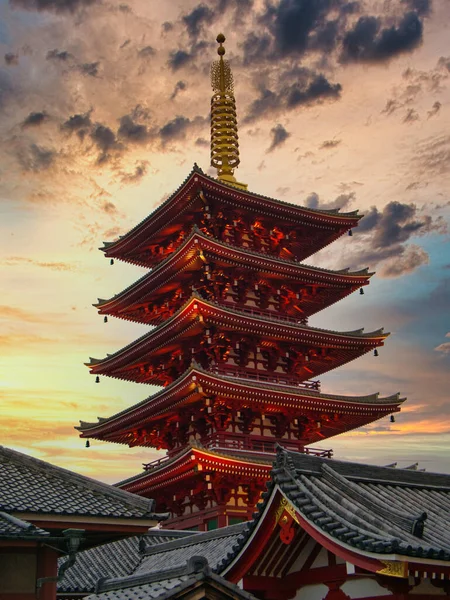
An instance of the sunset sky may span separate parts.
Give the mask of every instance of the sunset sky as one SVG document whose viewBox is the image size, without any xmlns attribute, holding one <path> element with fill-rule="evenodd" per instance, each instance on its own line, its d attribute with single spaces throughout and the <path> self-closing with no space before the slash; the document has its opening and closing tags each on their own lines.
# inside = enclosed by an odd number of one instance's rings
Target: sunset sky
<svg viewBox="0 0 450 600">
<path fill-rule="evenodd" d="M 87 450 L 73 427 L 80 421 L 106 417 L 147 397 L 156 388 L 104 378 L 98 386 L 83 363 L 116 351 L 147 331 L 143 326 L 111 319 L 106 325 L 91 304 L 119 292 L 143 274 L 145 270 L 117 262 L 112 266 L 98 249 L 142 220 L 185 180 L 195 162 L 210 175 L 209 148 L 210 62 L 216 58 L 216 35 L 222 31 L 235 80 L 239 125 L 241 164 L 236 175 L 251 191 L 313 208 L 359 209 L 365 216 L 352 237 L 346 237 L 305 262 L 326 268 L 369 268 L 377 271 L 364 295 L 355 294 L 312 318 L 310 325 L 337 330 L 384 328 L 392 333 L 377 359 L 371 354 L 321 377 L 323 392 L 354 395 L 400 393 L 409 399 L 393 424 L 386 418 L 371 426 L 320 445 L 334 450 L 337 458 L 405 466 L 418 462 L 423 469 L 450 472 L 450 242 L 450 3 L 446 0 L 236 0 L 192 1 L 0 0 L 0 199 L 0 262 L 2 289 L 0 301 L 1 444 L 111 483 L 136 473 L 159 453 L 93 441 Z"/>
</svg>

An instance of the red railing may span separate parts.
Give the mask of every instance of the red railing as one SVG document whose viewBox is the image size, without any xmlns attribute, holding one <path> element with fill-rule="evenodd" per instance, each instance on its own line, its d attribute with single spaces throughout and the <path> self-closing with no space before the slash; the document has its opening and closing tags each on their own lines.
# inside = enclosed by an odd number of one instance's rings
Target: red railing
<svg viewBox="0 0 450 600">
<path fill-rule="evenodd" d="M 219 305 L 229 308 L 241 313 L 245 313 L 254 316 L 261 316 L 270 318 L 272 320 L 297 324 L 306 324 L 307 320 L 305 317 L 300 318 L 289 315 L 283 314 L 278 313 L 272 310 L 260 309 L 256 307 L 248 307 L 240 304 L 236 304 L 231 302 L 225 301 L 218 301 Z"/>
<path fill-rule="evenodd" d="M 210 370 L 215 373 L 231 377 L 256 381 L 266 382 L 313 390 L 320 390 L 320 381 L 318 380 L 300 382 L 296 379 L 292 378 L 280 373 L 274 373 L 261 372 L 255 369 L 241 369 L 226 365 L 222 365 L 219 367 L 211 368 Z"/>
<path fill-rule="evenodd" d="M 216 449 L 233 450 L 238 451 L 243 450 L 253 452 L 260 454 L 275 454 L 275 448 L 277 442 L 252 436 L 244 437 L 238 435 L 226 434 L 216 434 L 211 436 L 205 446 L 210 449 Z M 299 443 L 286 440 L 282 440 L 281 445 L 288 450 L 295 451 L 301 453 L 327 458 L 331 458 L 333 453 L 332 449 L 325 449 L 302 447 Z"/>
<path fill-rule="evenodd" d="M 209 438 L 204 447 L 213 450 L 225 450 L 229 452 L 237 451 L 245 451 L 253 453 L 256 455 L 270 455 L 274 456 L 276 451 L 275 448 L 276 443 L 272 441 L 261 439 L 244 438 L 239 436 L 234 437 L 232 434 L 217 434 Z M 333 450 L 329 449 L 311 448 L 308 447 L 302 448 L 297 444 L 282 440 L 281 445 L 288 450 L 323 458 L 332 458 L 333 454 Z M 162 465 L 172 457 L 166 456 L 156 459 L 148 463 L 143 463 L 144 470 L 151 470 Z"/>
</svg>

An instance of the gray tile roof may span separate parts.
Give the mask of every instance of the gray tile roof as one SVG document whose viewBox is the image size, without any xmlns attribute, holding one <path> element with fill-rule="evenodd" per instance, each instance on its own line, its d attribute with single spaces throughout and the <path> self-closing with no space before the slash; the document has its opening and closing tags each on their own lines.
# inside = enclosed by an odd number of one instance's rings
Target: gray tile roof
<svg viewBox="0 0 450 600">
<path fill-rule="evenodd" d="M 37 537 L 42 537 L 49 536 L 50 533 L 26 521 L 17 518 L 5 512 L 0 511 L 0 538 L 28 537 L 32 538 Z"/>
<path fill-rule="evenodd" d="M 303 517 L 319 530 L 341 542 L 367 552 L 378 554 L 397 554 L 411 557 L 450 561 L 450 475 L 429 473 L 407 469 L 398 469 L 325 459 L 289 451 L 278 446 L 276 459 L 269 484 L 254 520 L 237 540 L 234 550 L 217 567 L 217 572 L 222 572 L 238 554 L 262 515 L 275 487 L 279 487 Z"/>
<path fill-rule="evenodd" d="M 98 584 L 98 593 L 87 597 L 88 600 L 131 600 L 160 598 L 161 600 L 170 598 L 178 594 L 197 592 L 193 597 L 205 597 L 205 591 L 206 585 L 216 591 L 211 597 L 218 597 L 217 590 L 233 598 L 237 596 L 245 600 L 255 600 L 254 596 L 242 590 L 237 586 L 212 573 L 207 561 L 202 555 L 189 558 L 186 563 L 180 567 L 167 569 L 151 574 L 133 576 L 120 579 L 101 580 Z"/>
<path fill-rule="evenodd" d="M 181 575 L 183 576 L 167 579 L 162 581 L 145 584 L 124 589 L 115 590 L 87 596 L 86 600 L 134 600 L 160 598 L 171 592 L 176 588 L 179 588 L 182 583 L 189 579 L 189 575 Z"/>
<path fill-rule="evenodd" d="M 143 553 L 140 549 L 140 540 L 144 541 L 146 549 L 154 545 L 180 539 L 187 536 L 192 537 L 194 532 L 163 530 L 151 530 L 145 535 L 135 536 L 105 544 L 79 552 L 75 564 L 67 570 L 62 581 L 58 583 L 58 593 L 87 593 L 95 591 L 97 581 L 101 578 L 119 578 L 133 574 L 143 558 Z M 60 558 L 59 564 L 63 563 L 68 559 Z"/>
<path fill-rule="evenodd" d="M 171 541 L 164 544 L 154 546 L 148 549 L 144 558 L 135 572 L 136 575 L 153 573 L 170 568 L 177 568 L 183 566 L 187 560 L 196 556 L 202 556 L 206 558 L 212 570 L 216 571 L 218 565 L 222 563 L 236 543 L 240 535 L 247 527 L 246 522 L 207 532 L 203 532 L 181 539 Z"/>
<path fill-rule="evenodd" d="M 15 451 L 0 446 L 0 510 L 12 513 L 30 513 L 54 515 L 75 515 L 143 519 L 150 520 L 156 518 L 152 511 L 154 502 L 100 482 Z"/>
</svg>

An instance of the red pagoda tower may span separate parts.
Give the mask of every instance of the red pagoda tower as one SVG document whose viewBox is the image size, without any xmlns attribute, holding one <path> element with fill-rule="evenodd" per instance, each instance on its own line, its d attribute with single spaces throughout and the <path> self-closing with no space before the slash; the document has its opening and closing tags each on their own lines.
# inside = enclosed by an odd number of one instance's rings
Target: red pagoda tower
<svg viewBox="0 0 450 600">
<path fill-rule="evenodd" d="M 252 193 L 232 176 L 239 163 L 237 124 L 232 76 L 219 35 L 219 57 L 212 67 L 211 161 L 218 170 L 218 180 L 207 176 L 195 165 L 185 182 L 155 211 L 124 236 L 102 248 L 106 256 L 147 267 L 150 272 L 115 297 L 96 303 L 100 315 L 118 317 L 154 326 L 146 335 L 102 360 L 91 359 L 88 365 L 98 382 L 100 375 L 161 386 L 161 390 L 143 401 L 97 423 L 80 422 L 81 437 L 166 450 L 166 456 L 147 465 L 142 472 L 118 484 L 122 489 L 156 499 L 156 510 L 173 513 L 165 527 L 181 529 L 211 529 L 249 519 L 268 478 L 277 442 L 292 450 L 331 456 L 331 450 L 311 449 L 308 445 L 372 422 L 401 409 L 399 394 L 381 399 L 378 394 L 356 397 L 321 394 L 318 376 L 382 346 L 387 335 L 381 329 L 370 333 L 329 331 L 308 326 L 308 317 L 367 285 L 372 273 L 329 270 L 305 266 L 302 261 L 356 227 L 361 216 L 354 212 L 313 210 Z"/>
</svg>

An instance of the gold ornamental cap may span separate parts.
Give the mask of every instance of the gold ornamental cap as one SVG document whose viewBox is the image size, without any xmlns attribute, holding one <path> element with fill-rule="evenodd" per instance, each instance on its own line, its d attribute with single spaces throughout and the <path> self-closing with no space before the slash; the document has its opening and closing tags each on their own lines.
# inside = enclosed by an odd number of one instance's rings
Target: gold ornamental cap
<svg viewBox="0 0 450 600">
<path fill-rule="evenodd" d="M 218 179 L 227 183 L 246 189 L 247 185 L 237 182 L 234 176 L 234 170 L 240 164 L 237 123 L 236 106 L 234 95 L 234 84 L 230 66 L 228 61 L 224 60 L 225 50 L 224 45 L 225 37 L 221 32 L 216 39 L 219 44 L 217 51 L 220 58 L 211 64 L 211 82 L 213 93 L 211 100 L 211 165 L 218 170 Z"/>
</svg>

